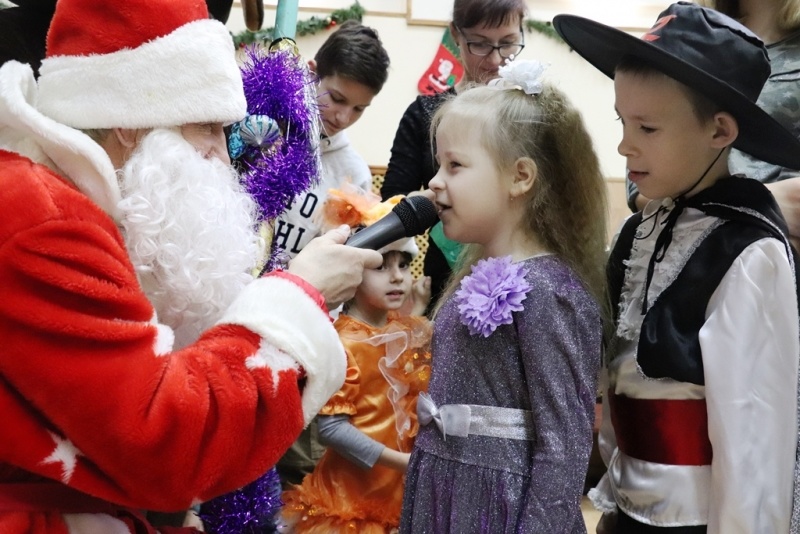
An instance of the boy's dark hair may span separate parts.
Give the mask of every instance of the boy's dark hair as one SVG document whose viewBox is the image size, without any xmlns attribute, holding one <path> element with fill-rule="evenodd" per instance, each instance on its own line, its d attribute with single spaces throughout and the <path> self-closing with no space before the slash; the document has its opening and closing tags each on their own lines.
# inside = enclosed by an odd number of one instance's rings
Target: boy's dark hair
<svg viewBox="0 0 800 534">
<path fill-rule="evenodd" d="M 384 48 L 376 30 L 372 28 L 365 26 L 354 20 L 348 20 L 341 25 L 323 44 L 315 55 L 316 73 L 320 79 L 330 76 L 337 75 L 364 85 L 370 88 L 375 94 L 379 93 L 387 79 L 390 62 L 388 54 Z"/>
<path fill-rule="evenodd" d="M 508 23 L 513 23 L 519 20 L 520 24 L 527 11 L 527 6 L 525 0 L 455 0 L 453 11 L 453 24 L 458 28 L 472 28 L 481 24 L 491 28 L 496 28 Z"/>
<path fill-rule="evenodd" d="M 725 111 L 722 107 L 705 95 L 681 83 L 680 85 L 689 100 L 696 117 L 701 123 L 712 119 L 717 112 Z M 621 72 L 636 75 L 641 75 L 646 76 L 655 74 L 664 76 L 668 76 L 647 62 L 635 56 L 624 56 L 616 67 L 615 72 Z"/>
</svg>

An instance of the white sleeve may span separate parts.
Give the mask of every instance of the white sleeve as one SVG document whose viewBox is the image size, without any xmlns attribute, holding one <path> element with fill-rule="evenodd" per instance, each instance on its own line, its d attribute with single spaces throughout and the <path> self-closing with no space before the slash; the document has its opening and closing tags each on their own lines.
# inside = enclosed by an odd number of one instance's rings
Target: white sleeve
<svg viewBox="0 0 800 534">
<path fill-rule="evenodd" d="M 713 450 L 708 534 L 765 533 L 788 533 L 791 514 L 797 427 L 798 361 L 800 354 L 797 301 L 794 275 L 783 244 L 775 239 L 762 239 L 746 248 L 734 262 L 710 299 L 706 313 L 706 321 L 699 334 L 704 366 L 709 435 Z"/>
</svg>

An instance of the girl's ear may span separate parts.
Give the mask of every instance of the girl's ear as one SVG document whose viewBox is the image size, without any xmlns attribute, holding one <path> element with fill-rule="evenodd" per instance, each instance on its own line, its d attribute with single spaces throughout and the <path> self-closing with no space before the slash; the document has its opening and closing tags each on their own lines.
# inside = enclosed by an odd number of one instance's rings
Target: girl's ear
<svg viewBox="0 0 800 534">
<path fill-rule="evenodd" d="M 512 198 L 516 198 L 525 194 L 532 188 L 538 173 L 538 168 L 534 160 L 528 157 L 518 158 L 514 165 L 513 181 L 510 188 L 510 194 Z"/>
<path fill-rule="evenodd" d="M 738 123 L 734 117 L 729 112 L 718 112 L 713 116 L 714 133 L 711 144 L 711 148 L 721 149 L 731 145 L 737 139 L 739 130 Z"/>
</svg>

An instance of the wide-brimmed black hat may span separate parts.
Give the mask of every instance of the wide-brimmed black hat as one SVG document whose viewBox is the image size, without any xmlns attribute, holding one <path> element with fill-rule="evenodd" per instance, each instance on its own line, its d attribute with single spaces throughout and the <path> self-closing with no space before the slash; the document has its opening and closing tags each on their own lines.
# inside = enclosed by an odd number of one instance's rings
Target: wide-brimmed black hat
<svg viewBox="0 0 800 534">
<path fill-rule="evenodd" d="M 800 169 L 800 141 L 758 106 L 756 101 L 771 71 L 769 59 L 763 42 L 748 29 L 736 21 L 716 11 L 687 2 L 677 2 L 662 12 L 653 27 L 639 39 L 625 32 L 585 18 L 571 15 L 557 15 L 553 21 L 554 27 L 570 47 L 609 77 L 614 78 L 615 69 L 623 57 L 633 56 L 707 97 L 737 119 L 740 132 L 733 146 L 763 161 L 792 169 Z"/>
</svg>

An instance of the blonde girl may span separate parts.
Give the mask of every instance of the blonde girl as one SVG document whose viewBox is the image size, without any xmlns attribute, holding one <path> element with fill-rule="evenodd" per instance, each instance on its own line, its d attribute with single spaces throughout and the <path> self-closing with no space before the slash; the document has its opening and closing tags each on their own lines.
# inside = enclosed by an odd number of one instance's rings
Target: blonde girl
<svg viewBox="0 0 800 534">
<path fill-rule="evenodd" d="M 442 106 L 432 121 L 439 171 L 430 183 L 447 238 L 468 244 L 435 316 L 429 395 L 420 395 L 418 413 L 421 427 L 408 469 L 400 531 L 404 533 L 484 532 L 586 532 L 579 507 L 590 451 L 603 327 L 601 305 L 605 240 L 605 186 L 591 141 L 580 116 L 560 91 L 541 82 L 541 64 L 517 61 L 501 69 L 501 78 L 487 86 L 470 88 Z"/>
</svg>

